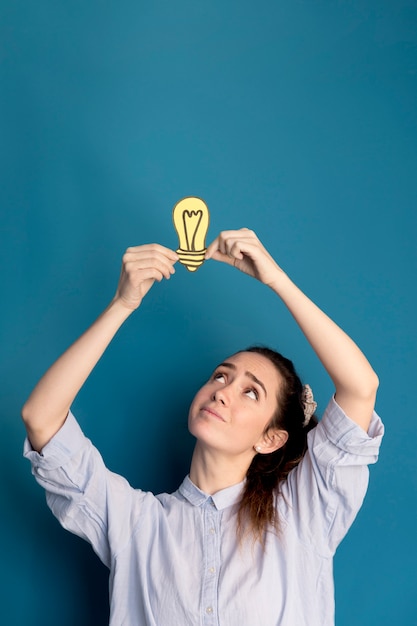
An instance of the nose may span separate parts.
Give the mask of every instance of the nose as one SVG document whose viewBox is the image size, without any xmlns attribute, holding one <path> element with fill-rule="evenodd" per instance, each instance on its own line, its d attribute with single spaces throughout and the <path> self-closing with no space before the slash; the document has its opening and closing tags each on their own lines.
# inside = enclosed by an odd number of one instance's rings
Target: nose
<svg viewBox="0 0 417 626">
<path fill-rule="evenodd" d="M 228 404 L 229 398 L 229 393 L 226 386 L 222 386 L 224 387 L 219 388 L 213 392 L 213 400 L 217 401 L 226 406 Z"/>
</svg>

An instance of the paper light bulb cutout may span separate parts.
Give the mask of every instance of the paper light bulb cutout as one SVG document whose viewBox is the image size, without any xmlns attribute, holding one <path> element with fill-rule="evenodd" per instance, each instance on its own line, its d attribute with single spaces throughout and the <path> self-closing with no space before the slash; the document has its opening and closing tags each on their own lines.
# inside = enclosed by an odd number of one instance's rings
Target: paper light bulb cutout
<svg viewBox="0 0 417 626">
<path fill-rule="evenodd" d="M 176 251 L 179 257 L 179 260 L 189 271 L 194 272 L 203 264 L 206 250 L 205 241 L 209 224 L 209 211 L 207 206 L 201 198 L 193 197 L 186 197 L 178 202 L 174 207 L 173 212 L 173 222 L 179 238 L 179 247 Z"/>
</svg>

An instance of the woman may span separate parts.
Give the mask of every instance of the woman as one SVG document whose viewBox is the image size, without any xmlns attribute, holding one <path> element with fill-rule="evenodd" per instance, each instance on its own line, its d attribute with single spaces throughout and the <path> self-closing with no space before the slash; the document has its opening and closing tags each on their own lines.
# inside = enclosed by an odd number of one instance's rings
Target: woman
<svg viewBox="0 0 417 626">
<path fill-rule="evenodd" d="M 220 364 L 192 401 L 188 426 L 196 441 L 189 474 L 175 494 L 155 495 L 132 489 L 124 479 L 107 471 L 99 454 L 82 433 L 69 409 L 76 395 L 123 321 L 137 308 L 154 283 L 172 275 L 178 258 L 175 252 L 156 244 L 127 249 L 118 288 L 112 303 L 85 334 L 62 355 L 35 387 L 22 412 L 28 435 L 25 451 L 38 481 L 47 491 L 47 502 L 63 526 L 88 540 L 110 571 L 111 625 L 116 626 L 194 626 L 198 625 L 241 626 L 329 626 L 334 623 L 332 556 L 362 504 L 368 481 L 367 465 L 376 461 L 383 428 L 373 409 L 379 379 L 356 344 L 293 284 L 251 230 L 223 231 L 207 249 L 206 258 L 230 264 L 270 287 L 287 306 L 335 384 L 335 394 L 318 426 L 313 415 L 315 405 L 309 388 L 303 387 L 290 361 L 268 349 L 252 348 L 233 355 Z"/>
</svg>

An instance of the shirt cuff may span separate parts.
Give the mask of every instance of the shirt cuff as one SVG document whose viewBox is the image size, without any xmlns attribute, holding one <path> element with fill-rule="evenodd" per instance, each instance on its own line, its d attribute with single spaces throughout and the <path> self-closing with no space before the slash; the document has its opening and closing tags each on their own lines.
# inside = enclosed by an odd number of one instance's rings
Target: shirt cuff
<svg viewBox="0 0 417 626">
<path fill-rule="evenodd" d="M 378 458 L 379 450 L 384 432 L 384 427 L 382 421 L 374 410 L 368 432 L 364 431 L 358 424 L 349 418 L 338 404 L 333 396 L 325 411 L 322 419 L 320 423 L 326 434 L 326 437 L 336 446 L 345 452 L 363 457 L 367 457 L 366 463 L 375 463 Z"/>
<path fill-rule="evenodd" d="M 45 469 L 52 470 L 62 466 L 88 442 L 73 414 L 70 411 L 64 423 L 60 429 L 44 447 L 40 454 L 33 449 L 28 438 L 25 439 L 23 452 L 23 456 L 29 460 L 33 467 L 37 467 Z"/>
</svg>

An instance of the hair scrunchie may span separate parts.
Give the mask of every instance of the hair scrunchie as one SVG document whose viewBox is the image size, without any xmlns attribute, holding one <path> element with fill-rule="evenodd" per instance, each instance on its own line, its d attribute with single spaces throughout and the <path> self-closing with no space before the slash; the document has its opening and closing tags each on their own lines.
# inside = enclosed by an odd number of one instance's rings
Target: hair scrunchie
<svg viewBox="0 0 417 626">
<path fill-rule="evenodd" d="M 303 422 L 303 427 L 307 426 L 317 407 L 317 403 L 314 400 L 313 393 L 311 387 L 307 384 L 303 386 L 302 398 L 304 414 L 305 418 Z"/>
</svg>

